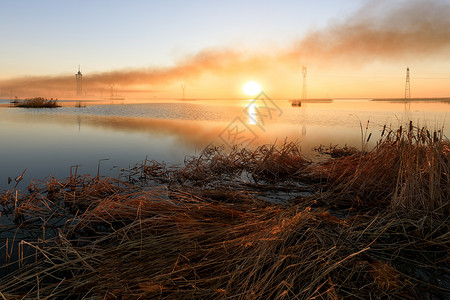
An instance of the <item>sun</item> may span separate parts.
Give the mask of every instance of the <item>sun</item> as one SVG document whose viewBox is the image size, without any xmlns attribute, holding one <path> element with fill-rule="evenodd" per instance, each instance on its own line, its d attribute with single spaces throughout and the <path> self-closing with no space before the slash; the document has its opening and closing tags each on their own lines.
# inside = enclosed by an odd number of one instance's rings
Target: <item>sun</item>
<svg viewBox="0 0 450 300">
<path fill-rule="evenodd" d="M 261 86 L 258 82 L 254 81 L 248 81 L 250 82 L 246 82 L 243 86 L 242 89 L 245 94 L 250 96 L 254 96 L 258 94 L 262 91 L 262 87 Z"/>
</svg>

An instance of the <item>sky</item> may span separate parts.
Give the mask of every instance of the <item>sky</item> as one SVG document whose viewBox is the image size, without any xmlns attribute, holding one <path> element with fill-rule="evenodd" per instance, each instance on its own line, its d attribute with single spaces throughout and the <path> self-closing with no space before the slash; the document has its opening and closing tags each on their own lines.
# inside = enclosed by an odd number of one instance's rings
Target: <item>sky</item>
<svg viewBox="0 0 450 300">
<path fill-rule="evenodd" d="M 154 99 L 163 98 L 181 98 L 184 85 L 186 98 L 243 98 L 242 85 L 249 80 L 255 80 L 261 84 L 266 94 L 273 98 L 299 98 L 302 94 L 302 65 L 307 67 L 307 93 L 310 98 L 329 98 L 404 97 L 406 67 L 411 69 L 411 97 L 450 97 L 450 0 L 314 0 L 242 0 L 238 1 L 194 0 L 141 1 L 91 0 L 66 1 L 48 0 L 0 0 L 0 98 L 37 96 L 65 98 L 76 97 L 75 74 L 80 66 L 83 77 L 83 98 L 107 97 L 111 90 L 128 98 Z"/>
</svg>

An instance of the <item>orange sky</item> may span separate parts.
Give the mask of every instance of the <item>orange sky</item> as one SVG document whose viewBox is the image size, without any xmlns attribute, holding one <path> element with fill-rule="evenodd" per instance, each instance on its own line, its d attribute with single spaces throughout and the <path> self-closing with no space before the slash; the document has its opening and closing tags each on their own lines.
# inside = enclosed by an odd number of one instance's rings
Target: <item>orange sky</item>
<svg viewBox="0 0 450 300">
<path fill-rule="evenodd" d="M 186 98 L 246 98 L 241 89 L 245 81 L 254 80 L 259 82 L 270 97 L 283 99 L 300 98 L 302 93 L 301 65 L 307 65 L 307 93 L 310 98 L 404 97 L 406 66 L 411 69 L 411 97 L 446 97 L 450 96 L 450 26 L 450 5 L 444 1 L 412 1 L 407 5 L 398 5 L 386 9 L 386 1 L 382 1 L 385 6 L 377 5 L 375 1 L 370 1 L 344 20 L 330 21 L 326 27 L 308 31 L 303 36 L 282 44 L 268 42 L 257 46 L 241 48 L 231 45 L 206 48 L 180 59 L 171 65 L 165 66 L 122 69 L 111 71 L 83 72 L 83 98 L 109 97 L 113 84 L 115 93 L 131 99 L 181 98 L 184 83 Z M 71 74 L 6 78 L 0 81 L 0 97 L 29 97 L 33 96 L 54 97 L 62 99 L 80 97 L 75 95 L 75 75 Z"/>
</svg>

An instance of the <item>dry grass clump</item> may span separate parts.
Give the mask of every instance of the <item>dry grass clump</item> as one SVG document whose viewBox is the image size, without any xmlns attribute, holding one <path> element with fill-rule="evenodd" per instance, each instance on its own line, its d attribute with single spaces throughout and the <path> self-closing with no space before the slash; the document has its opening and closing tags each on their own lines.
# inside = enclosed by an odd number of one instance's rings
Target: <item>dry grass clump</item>
<svg viewBox="0 0 450 300">
<path fill-rule="evenodd" d="M 27 192 L 10 191 L 0 195 L 4 216 L 11 223 L 0 228 L 0 234 L 18 232 L 18 228 L 29 231 L 15 234 L 7 247 L 0 247 L 0 261 L 6 260 L 1 267 L 0 298 L 13 299 L 65 298 L 144 299 L 150 298 L 173 299 L 415 299 L 447 299 L 450 295 L 449 261 L 450 253 L 450 216 L 443 213 L 448 203 L 442 199 L 447 191 L 449 144 L 442 138 L 430 139 L 415 129 L 406 133 L 390 131 L 373 151 L 335 158 L 323 163 L 313 163 L 303 158 L 295 144 L 286 144 L 282 147 L 264 146 L 253 151 L 235 148 L 227 154 L 223 148 L 209 147 L 197 158 L 189 158 L 184 167 L 172 168 L 147 160 L 129 174 L 130 183 L 110 178 L 73 175 L 65 180 L 51 180 L 31 184 Z M 273 187 L 285 181 L 319 182 L 326 176 L 322 190 L 312 195 L 300 197 L 295 203 L 282 204 L 264 201 L 258 192 L 265 186 Z M 159 180 L 160 184 L 150 185 L 150 179 Z M 427 199 L 433 203 L 413 203 Z"/>
<path fill-rule="evenodd" d="M 352 147 L 345 145 L 344 147 L 340 147 L 337 145 L 331 145 L 329 146 L 321 145 L 312 149 L 320 154 L 326 155 L 330 155 L 331 158 L 336 158 L 358 154 L 362 154 L 360 153 L 362 152 L 354 147 Z"/>
<path fill-rule="evenodd" d="M 217 185 L 224 186 L 224 184 L 250 182 L 261 185 L 279 185 L 286 181 L 303 181 L 314 180 L 309 174 L 312 162 L 306 158 L 301 154 L 299 145 L 295 142 L 286 142 L 282 146 L 278 147 L 274 145 L 266 145 L 260 146 L 253 150 L 245 148 L 234 147 L 229 151 L 225 151 L 225 147 L 219 147 L 210 145 L 203 150 L 199 156 L 193 156 L 185 158 L 185 163 L 183 167 L 175 168 L 168 168 L 164 165 L 155 161 L 147 161 L 134 169 L 135 173 L 139 173 L 141 178 L 153 178 L 167 183 L 188 186 L 193 186 L 200 185 L 204 187 L 209 186 L 216 188 Z"/>
<path fill-rule="evenodd" d="M 417 128 L 410 123 L 409 129 L 405 130 L 401 127 L 397 130 L 383 129 L 382 136 L 375 149 L 367 153 L 359 153 L 331 160 L 321 165 L 321 170 L 325 173 L 332 191 L 331 196 L 336 203 L 360 206 L 389 206 L 393 208 L 431 212 L 440 212 L 446 214 L 450 214 L 449 195 L 449 170 L 450 142 L 443 137 L 442 130 L 435 131 L 431 134 L 426 128 Z"/>
<path fill-rule="evenodd" d="M 34 108 L 51 108 L 60 107 L 57 102 L 59 100 L 53 98 L 49 99 L 41 97 L 35 97 L 33 98 L 29 98 L 25 99 L 22 101 L 15 101 L 14 104 L 15 107 Z"/>
<path fill-rule="evenodd" d="M 210 145 L 203 150 L 200 155 L 187 157 L 183 167 L 168 167 L 164 164 L 159 162 L 146 160 L 131 170 L 128 176 L 130 181 L 147 184 L 151 181 L 166 184 L 176 189 L 181 189 L 189 193 L 204 197 L 211 201 L 226 202 L 242 206 L 265 207 L 265 200 L 280 202 L 286 202 L 286 198 L 274 197 L 269 195 L 278 192 L 286 194 L 304 194 L 311 195 L 317 187 L 316 183 L 321 181 L 320 176 L 312 176 L 312 162 L 301 154 L 299 144 L 295 142 L 286 142 L 279 147 L 272 145 L 264 145 L 252 150 L 245 148 L 233 147 L 230 151 L 226 151 L 224 147 L 219 147 Z"/>
</svg>

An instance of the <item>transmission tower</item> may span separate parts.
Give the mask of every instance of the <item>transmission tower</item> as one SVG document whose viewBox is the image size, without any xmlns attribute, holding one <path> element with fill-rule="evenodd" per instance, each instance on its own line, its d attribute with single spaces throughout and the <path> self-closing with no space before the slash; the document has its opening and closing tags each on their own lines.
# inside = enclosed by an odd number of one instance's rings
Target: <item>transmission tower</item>
<svg viewBox="0 0 450 300">
<path fill-rule="evenodd" d="M 411 98 L 410 87 L 410 71 L 408 66 L 406 76 L 405 93 L 405 99 L 407 99 Z"/>
<path fill-rule="evenodd" d="M 184 82 L 181 84 L 182 94 L 182 98 L 184 101 L 185 97 L 185 92 L 186 84 Z"/>
<path fill-rule="evenodd" d="M 307 91 L 306 82 L 307 68 L 306 66 L 302 66 L 303 83 L 302 90 L 302 99 L 306 99 L 307 97 Z"/>
<path fill-rule="evenodd" d="M 76 79 L 76 94 L 78 95 L 82 95 L 82 74 L 80 70 L 80 66 L 79 65 L 78 71 L 75 75 Z"/>
</svg>

